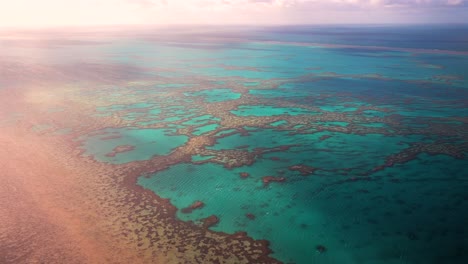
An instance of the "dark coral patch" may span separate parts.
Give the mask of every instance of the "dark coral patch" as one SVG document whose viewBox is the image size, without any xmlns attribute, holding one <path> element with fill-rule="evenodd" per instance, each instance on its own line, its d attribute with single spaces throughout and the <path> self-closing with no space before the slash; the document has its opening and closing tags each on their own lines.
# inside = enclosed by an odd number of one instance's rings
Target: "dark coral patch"
<svg viewBox="0 0 468 264">
<path fill-rule="evenodd" d="M 250 176 L 250 174 L 246 172 L 241 172 L 240 175 L 240 177 L 244 179 Z"/>
<path fill-rule="evenodd" d="M 239 149 L 244 149 L 249 148 L 249 145 L 242 145 L 235 148 Z"/>
<path fill-rule="evenodd" d="M 202 226 L 205 228 L 209 228 L 219 223 L 219 218 L 217 216 L 213 215 L 210 216 L 206 218 L 202 219 Z"/>
<path fill-rule="evenodd" d="M 131 145 L 122 145 L 115 147 L 111 152 L 106 154 L 105 156 L 110 157 L 114 157 L 118 154 L 120 153 L 127 152 L 131 151 L 135 149 L 135 147 Z"/>
<path fill-rule="evenodd" d="M 327 248 L 325 246 L 321 245 L 317 245 L 316 248 L 317 252 L 321 254 L 326 252 L 327 250 Z"/>
<path fill-rule="evenodd" d="M 188 207 L 182 209 L 181 212 L 184 213 L 190 213 L 194 210 L 203 208 L 205 204 L 203 202 L 199 201 L 196 201 Z"/>
<path fill-rule="evenodd" d="M 246 216 L 247 218 L 251 220 L 255 220 L 256 216 L 255 215 L 251 213 L 247 213 Z"/>
<path fill-rule="evenodd" d="M 316 168 L 301 164 L 297 164 L 299 165 L 294 165 L 289 167 L 289 170 L 294 171 L 298 171 L 303 176 L 307 176 L 312 174 L 318 169 Z"/>
<path fill-rule="evenodd" d="M 121 135 L 110 135 L 108 136 L 102 137 L 101 140 L 105 140 L 118 139 L 122 137 Z"/>
<path fill-rule="evenodd" d="M 271 182 L 285 182 L 286 180 L 286 178 L 282 177 L 269 176 L 265 176 L 262 179 L 263 184 L 264 182 L 264 186 L 268 186 Z"/>
</svg>

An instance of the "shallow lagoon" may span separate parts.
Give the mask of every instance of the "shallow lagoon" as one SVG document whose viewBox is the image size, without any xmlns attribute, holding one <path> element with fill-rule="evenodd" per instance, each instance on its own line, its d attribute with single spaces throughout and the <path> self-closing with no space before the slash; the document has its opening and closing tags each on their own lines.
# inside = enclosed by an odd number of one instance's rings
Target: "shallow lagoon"
<svg viewBox="0 0 468 264">
<path fill-rule="evenodd" d="M 184 144 L 188 138 L 181 135 L 174 135 L 174 130 L 166 129 L 140 129 L 124 128 L 122 129 L 107 129 L 103 131 L 98 131 L 98 135 L 93 135 L 82 138 L 85 142 L 83 146 L 85 150 L 85 155 L 93 156 L 98 161 L 118 164 L 141 160 L 145 160 L 150 158 L 154 155 L 167 155 L 175 148 Z M 129 145 L 134 147 L 134 150 L 117 154 L 113 157 L 105 156 L 111 153 L 117 146 Z"/>
</svg>

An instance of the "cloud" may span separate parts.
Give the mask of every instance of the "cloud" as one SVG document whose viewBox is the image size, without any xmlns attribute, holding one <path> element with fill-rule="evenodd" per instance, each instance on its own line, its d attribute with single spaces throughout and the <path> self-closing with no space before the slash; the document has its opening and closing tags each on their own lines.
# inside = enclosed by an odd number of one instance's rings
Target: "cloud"
<svg viewBox="0 0 468 264">
<path fill-rule="evenodd" d="M 468 0 L 126 0 L 130 3 L 137 4 L 144 8 L 157 8 L 163 6 L 171 8 L 190 9 L 209 9 L 216 10 L 226 8 L 287 8 L 302 8 L 306 7 L 313 8 L 328 8 L 332 9 L 355 8 L 398 8 L 403 9 L 408 8 L 419 9 L 439 7 L 455 7 L 467 6 Z"/>
<path fill-rule="evenodd" d="M 393 6 L 406 7 L 420 7 L 443 6 L 454 6 L 466 4 L 468 1 L 466 0 L 285 0 L 280 2 L 287 4 L 292 4 L 303 3 L 314 4 L 318 6 L 323 5 L 351 5 L 363 7 L 389 7 Z M 273 3 L 278 1 L 272 0 L 251 0 L 256 1 L 268 2 Z"/>
<path fill-rule="evenodd" d="M 464 22 L 468 21 L 468 0 L 78 0 L 44 0 L 38 1 L 24 0 L 0 1 L 0 26 L 52 26 L 110 24 L 263 24 L 326 23 L 385 23 Z"/>
<path fill-rule="evenodd" d="M 427 6 L 454 6 L 466 4 L 468 0 L 126 0 L 130 3 L 135 3 L 144 6 L 150 6 L 148 5 L 158 6 L 162 4 L 178 6 L 178 5 L 183 4 L 190 6 L 196 6 L 200 7 L 205 6 L 226 6 L 224 5 L 232 6 L 253 5 L 260 4 L 274 6 L 296 6 L 302 4 L 314 4 L 318 6 L 325 5 L 352 5 L 365 7 L 372 6 L 382 7 L 389 6 L 418 6 L 422 7 Z"/>
</svg>

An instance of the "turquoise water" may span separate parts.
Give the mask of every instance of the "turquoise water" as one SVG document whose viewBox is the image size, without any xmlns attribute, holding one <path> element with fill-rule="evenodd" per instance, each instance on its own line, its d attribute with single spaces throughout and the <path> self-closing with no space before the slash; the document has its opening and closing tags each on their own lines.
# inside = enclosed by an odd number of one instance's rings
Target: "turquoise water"
<svg viewBox="0 0 468 264">
<path fill-rule="evenodd" d="M 186 143 L 188 137 L 181 135 L 174 135 L 174 130 L 166 129 L 139 129 L 124 128 L 120 129 L 106 129 L 102 131 L 98 131 L 100 135 L 92 135 L 81 138 L 84 142 L 85 155 L 92 156 L 99 161 L 117 164 L 140 160 L 145 160 L 150 158 L 155 155 L 165 155 L 169 154 L 171 150 Z M 111 153 L 114 148 L 123 145 L 132 145 L 135 149 L 130 151 L 116 154 L 115 157 L 109 157 L 105 155 Z M 111 137 L 110 139 L 106 139 L 106 137 Z"/>
<path fill-rule="evenodd" d="M 201 115 L 203 116 L 199 116 L 195 117 L 188 121 L 182 123 L 182 124 L 187 125 L 197 125 L 204 124 L 210 121 L 218 121 L 221 119 L 215 117 L 211 115 Z"/>
<path fill-rule="evenodd" d="M 211 125 L 207 125 L 200 127 L 198 127 L 193 133 L 193 134 L 198 136 L 208 132 L 216 130 L 219 126 L 218 124 L 209 124 Z"/>
<path fill-rule="evenodd" d="M 269 124 L 272 126 L 276 126 L 274 127 L 284 125 L 288 123 L 288 122 L 284 120 L 279 120 L 281 121 L 277 121 Z"/>
<path fill-rule="evenodd" d="M 285 174 L 288 183 L 272 184 L 266 188 L 261 183 L 260 176 L 275 174 L 282 166 L 273 161 L 265 160 L 257 161 L 256 166 L 239 168 L 227 171 L 220 165 L 213 164 L 199 165 L 182 164 L 173 167 L 150 178 L 140 178 L 139 183 L 152 189 L 163 197 L 170 198 L 172 203 L 181 208 L 187 207 L 196 200 L 205 202 L 205 207 L 190 214 L 177 213 L 182 220 L 196 220 L 215 214 L 222 220 L 213 230 L 233 233 L 239 230 L 245 230 L 255 238 L 266 238 L 271 241 L 276 256 L 284 260 L 296 261 L 303 264 L 314 259 L 320 263 L 398 263 L 403 257 L 406 261 L 417 263 L 428 247 L 436 248 L 440 246 L 437 238 L 440 233 L 464 239 L 462 234 L 457 234 L 457 212 L 453 209 L 446 212 L 440 217 L 434 216 L 445 211 L 446 203 L 453 198 L 460 199 L 463 187 L 459 186 L 450 191 L 453 183 L 465 184 L 464 175 L 457 172 L 447 164 L 454 164 L 451 159 L 443 156 L 421 156 L 426 159 L 426 163 L 419 160 L 379 173 L 373 181 L 339 183 L 342 178 L 323 172 L 308 178 L 291 173 Z M 429 168 L 435 175 L 449 171 L 455 173 L 451 183 L 443 183 L 446 179 L 442 177 L 432 179 L 433 176 L 426 173 Z M 319 254 L 312 248 L 317 244 L 326 244 L 330 249 L 329 254 Z M 387 178 L 395 173 L 404 183 L 392 183 Z M 457 249 L 446 245 L 442 245 L 447 254 L 455 255 Z M 251 176 L 245 180 L 239 177 L 239 172 L 248 172 Z M 246 217 L 247 213 L 255 214 L 255 220 L 251 220 Z M 421 215 L 422 211 L 433 216 Z M 463 165 L 463 161 L 457 161 L 459 166 Z M 417 246 L 424 240 L 424 246 Z M 434 230 L 427 228 L 433 225 Z"/>
<path fill-rule="evenodd" d="M 350 124 L 346 122 L 332 121 L 330 122 L 316 122 L 316 124 L 328 126 L 340 126 L 344 127 Z"/>
<path fill-rule="evenodd" d="M 392 191 L 392 203 L 375 212 L 371 212 L 372 202 L 366 201 L 363 196 L 377 197 L 377 201 L 386 200 L 386 195 L 380 195 L 382 186 L 373 182 L 356 183 L 340 182 L 348 177 L 338 170 L 352 168 L 352 174 L 360 175 L 362 167 L 370 169 L 377 165 L 389 154 L 396 153 L 408 147 L 408 143 L 425 141 L 421 136 L 389 137 L 378 134 L 356 135 L 324 132 L 308 135 L 288 135 L 289 131 L 282 132 L 269 129 L 254 130 L 247 135 L 236 134 L 219 139 L 217 145 L 207 148 L 216 150 L 235 149 L 247 144 L 249 152 L 257 148 L 296 144 L 300 145 L 287 152 L 269 154 L 263 159 L 257 160 L 254 166 L 238 168 L 226 171 L 223 166 L 215 164 L 196 165 L 186 164 L 177 165 L 150 178 L 140 178 L 139 183 L 171 201 L 179 208 L 186 207 L 196 200 L 202 200 L 206 207 L 189 215 L 180 213 L 179 217 L 184 220 L 196 221 L 213 214 L 217 215 L 222 220 L 213 230 L 233 233 L 242 229 L 255 238 L 270 240 L 276 256 L 281 259 L 306 263 L 311 260 L 327 263 L 379 263 L 381 244 L 390 246 L 386 262 L 397 262 L 402 256 L 407 259 L 417 259 L 422 249 L 411 254 L 406 252 L 404 248 L 409 247 L 408 236 L 413 238 L 412 226 L 404 224 L 387 227 L 381 227 L 379 223 L 388 216 L 401 217 L 408 221 L 413 219 L 406 215 L 409 209 L 398 209 L 401 200 L 406 203 L 407 198 L 400 198 Z M 304 177 L 295 172 L 289 172 L 287 168 L 299 163 L 322 168 L 311 177 Z M 348 208 L 343 205 L 330 208 L 330 197 L 344 196 L 343 201 L 351 199 L 355 194 L 358 206 Z M 266 189 L 261 181 L 262 176 L 279 174 L 287 179 L 287 183 L 270 184 Z M 322 255 L 313 250 L 313 245 L 325 243 L 334 248 L 334 252 L 326 255 Z M 428 157 L 424 163 L 441 163 L 452 159 L 441 156 L 436 158 Z M 349 215 L 356 214 L 355 218 L 337 217 L 344 208 L 354 210 Z M 240 172 L 248 172 L 251 176 L 245 180 L 239 177 Z M 252 221 L 245 216 L 249 212 L 257 217 Z M 332 136 L 323 142 L 318 139 L 326 134 Z M 343 122 L 329 122 L 333 125 L 347 125 Z M 376 181 L 385 180 L 385 176 L 376 176 Z M 271 155 L 280 159 L 273 161 L 268 159 Z M 375 246 L 375 239 L 382 240 L 380 245 Z M 419 170 L 426 170 L 423 164 L 418 164 L 414 167 L 423 166 Z M 212 157 L 201 159 L 197 157 L 194 161 L 206 160 Z M 330 185 L 330 190 L 321 188 Z M 396 242 L 400 248 L 392 246 Z M 298 257 L 289 259 L 290 255 Z M 285 124 L 281 120 L 276 123 Z M 432 172 L 437 174 L 441 170 Z M 285 239 L 288 243 L 282 243 Z"/>
<path fill-rule="evenodd" d="M 238 99 L 241 97 L 241 94 L 233 92 L 229 89 L 210 89 L 212 90 L 207 90 L 198 92 L 190 93 L 186 93 L 186 95 L 191 96 L 202 96 L 205 100 L 207 103 L 219 102 Z"/>
<path fill-rule="evenodd" d="M 197 222 L 204 217 L 215 215 L 221 220 L 212 230 L 228 233 L 245 230 L 253 239 L 269 239 L 274 257 L 287 263 L 355 263 L 384 264 L 407 263 L 424 264 L 447 263 L 468 263 L 468 239 L 466 225 L 468 217 L 468 161 L 468 102 L 468 55 L 444 53 L 435 50 L 467 51 L 468 29 L 445 32 L 443 41 L 423 28 L 397 30 L 390 28 L 298 28 L 259 29 L 245 37 L 234 36 L 234 40 L 203 40 L 178 38 L 173 42 L 141 40 L 128 40 L 102 45 L 99 49 L 114 63 L 160 69 L 146 72 L 142 79 L 149 78 L 151 85 L 120 87 L 107 91 L 92 91 L 93 96 L 109 96 L 109 104 L 96 107 L 95 115 L 114 116 L 125 121 L 130 128 L 119 127 L 102 130 L 102 134 L 82 136 L 84 153 L 102 162 L 123 163 L 148 159 L 155 155 L 166 155 L 187 142 L 189 136 L 204 136 L 214 140 L 214 145 L 202 147 L 192 158 L 192 162 L 175 164 L 166 170 L 140 177 L 137 183 L 172 202 L 178 208 L 184 208 L 198 200 L 206 205 L 189 214 L 177 213 L 179 220 Z M 243 153 L 251 154 L 251 165 L 229 168 L 229 159 L 237 159 Z M 292 44 L 292 42 L 359 45 L 353 48 L 332 48 Z M 105 156 L 121 144 L 135 146 L 134 150 L 118 153 L 113 157 Z M 305 176 L 291 167 L 296 165 L 304 165 L 315 169 Z M 285 182 L 262 183 L 263 176 L 285 177 Z M 429 48 L 424 53 L 408 50 L 391 50 L 391 48 Z M 375 50 L 365 45 L 379 45 L 390 50 Z M 127 102 L 132 95 L 141 97 L 140 102 Z M 316 248 L 323 245 L 327 251 L 320 253 Z M 134 54 L 144 55 L 144 59 L 135 59 Z M 114 134 L 122 137 L 103 140 Z M 245 178 L 239 177 L 244 171 L 250 175 Z M 256 219 L 251 219 L 245 214 L 253 214 Z"/>
<path fill-rule="evenodd" d="M 236 110 L 230 111 L 234 114 L 240 116 L 263 116 L 286 115 L 292 115 L 309 114 L 313 114 L 310 110 L 300 108 L 288 107 L 289 108 L 271 106 L 265 105 L 252 105 L 246 106 L 240 105 Z"/>
</svg>

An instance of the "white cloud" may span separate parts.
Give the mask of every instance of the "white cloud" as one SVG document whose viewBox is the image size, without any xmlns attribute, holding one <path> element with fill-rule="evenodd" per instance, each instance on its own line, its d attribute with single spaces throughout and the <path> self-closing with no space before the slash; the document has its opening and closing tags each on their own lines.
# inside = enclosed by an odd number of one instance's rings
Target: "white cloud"
<svg viewBox="0 0 468 264">
<path fill-rule="evenodd" d="M 206 24 L 284 24 L 297 23 L 378 23 L 401 22 L 445 22 L 449 21 L 468 22 L 468 0 L 78 0 L 0 0 L 0 26 L 50 26 L 108 24 L 158 24 L 162 23 L 177 24 L 197 23 Z"/>
</svg>

